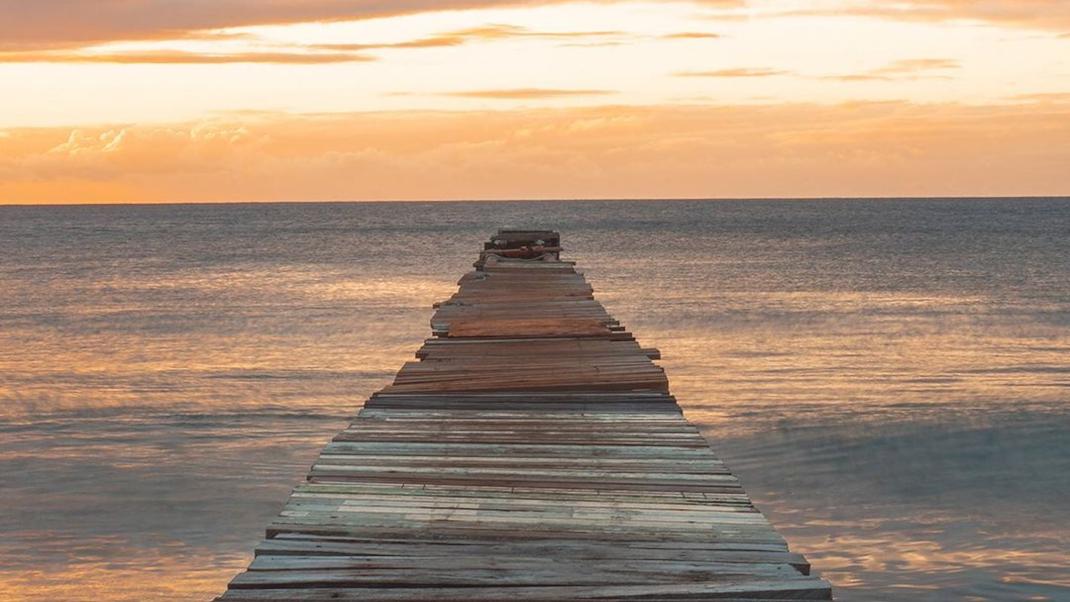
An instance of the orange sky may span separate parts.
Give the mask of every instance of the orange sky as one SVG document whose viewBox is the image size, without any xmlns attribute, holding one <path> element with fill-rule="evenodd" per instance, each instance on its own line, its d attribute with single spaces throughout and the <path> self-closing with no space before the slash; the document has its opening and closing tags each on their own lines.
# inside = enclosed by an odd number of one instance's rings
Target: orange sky
<svg viewBox="0 0 1070 602">
<path fill-rule="evenodd" d="M 224 0 L 176 5 L 162 0 L 0 0 L 0 191 L 0 203 L 147 202 L 258 200 L 325 200 L 963 195 L 1070 195 L 1070 4 L 1060 0 L 911 0 L 893 3 L 852 0 L 738 0 L 635 2 L 360 0 Z"/>
</svg>

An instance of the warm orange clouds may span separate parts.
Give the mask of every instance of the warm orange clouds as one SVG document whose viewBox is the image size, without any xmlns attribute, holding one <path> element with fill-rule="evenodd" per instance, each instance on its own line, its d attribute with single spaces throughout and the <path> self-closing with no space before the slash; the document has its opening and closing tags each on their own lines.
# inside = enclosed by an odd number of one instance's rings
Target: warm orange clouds
<svg viewBox="0 0 1070 602">
<path fill-rule="evenodd" d="M 604 31 L 539 31 L 519 26 L 502 24 L 491 24 L 483 26 L 451 31 L 438 35 L 393 43 L 379 44 L 320 44 L 311 47 L 316 49 L 350 51 L 360 50 L 405 49 L 418 49 L 459 46 L 467 43 L 493 41 L 518 38 L 522 39 L 567 40 L 577 38 L 601 38 L 623 36 L 624 32 L 610 30 Z"/>
<path fill-rule="evenodd" d="M 314 116 L 255 114 L 186 124 L 87 128 L 16 129 L 0 132 L 0 202 L 158 202 L 165 201 L 649 197 L 976 195 L 1053 195 L 1070 193 L 1070 103 L 1049 98 L 1041 103 L 979 107 L 893 103 L 861 103 L 835 106 L 797 105 L 741 107 L 619 107 L 479 113 L 374 113 Z"/>
<path fill-rule="evenodd" d="M 33 50 L 77 47 L 119 40 L 173 39 L 188 36 L 191 32 L 245 26 L 375 18 L 434 11 L 525 6 L 560 3 L 568 0 L 217 0 L 207 2 L 161 0 L 0 0 L 0 50 Z M 701 4 L 717 6 L 740 6 L 744 0 L 702 0 Z"/>
<path fill-rule="evenodd" d="M 90 202 L 367 199 L 1067 194 L 1070 145 L 1070 73 L 1063 58 L 1070 47 L 1070 3 L 1047 0 L 910 0 L 882 3 L 859 0 L 570 1 L 566 0 L 228 0 L 178 2 L 170 0 L 0 0 L 0 88 L 15 91 L 0 98 L 0 202 Z"/>
<path fill-rule="evenodd" d="M 216 0 L 209 2 L 177 2 L 173 0 L 0 0 L 0 50 L 23 51 L 87 46 L 118 40 L 180 39 L 215 29 L 249 26 L 339 20 L 356 20 L 446 10 L 513 7 L 564 3 L 568 0 Z M 1070 27 L 1070 4 L 1063 0 L 905 0 L 901 2 L 876 2 L 869 0 L 843 0 L 839 5 L 824 3 L 807 10 L 805 3 L 776 0 L 692 0 L 693 5 L 720 8 L 744 8 L 768 10 L 773 14 L 860 15 L 894 19 L 927 20 L 975 19 L 1021 26 L 1061 30 Z M 605 3 L 626 0 L 601 0 Z"/>
<path fill-rule="evenodd" d="M 432 10 L 521 5 L 529 3 L 522 0 L 452 0 L 444 2 L 433 0 L 216 0 L 209 2 L 177 2 L 169 0 L 0 0 L 0 49 L 34 49 L 79 46 L 117 40 L 167 39 L 181 37 L 189 32 L 242 26 L 380 17 Z"/>
<path fill-rule="evenodd" d="M 1070 27 L 1070 4 L 1064 0 L 906 0 L 899 2 L 855 1 L 854 6 L 820 12 L 820 14 L 850 14 L 880 17 L 938 21 L 957 19 L 968 19 L 1047 29 L 1058 29 Z"/>
<path fill-rule="evenodd" d="M 678 33 L 673 33 L 662 36 L 663 39 L 678 40 L 693 40 L 714 39 L 721 38 L 720 34 L 705 32 L 676 32 Z"/>
<path fill-rule="evenodd" d="M 675 75 L 682 77 L 700 77 L 723 78 L 739 78 L 762 77 L 769 77 L 790 74 L 788 71 L 770 68 L 730 68 L 710 71 L 687 71 L 677 72 Z"/>
<path fill-rule="evenodd" d="M 959 62 L 953 59 L 939 58 L 923 58 L 919 59 L 904 59 L 891 64 L 875 71 L 876 74 L 891 75 L 913 74 L 924 71 L 939 70 L 956 69 L 960 67 Z"/>
<path fill-rule="evenodd" d="M 822 76 L 822 79 L 845 81 L 889 81 L 899 79 L 909 79 L 939 77 L 946 77 L 946 72 L 961 68 L 960 63 L 956 60 L 944 58 L 921 58 L 919 59 L 905 59 L 897 61 L 883 67 L 861 73 L 826 76 Z"/>
<path fill-rule="evenodd" d="M 0 52 L 0 63 L 105 63 L 128 64 L 215 64 L 238 63 L 319 64 L 369 61 L 377 59 L 366 52 L 381 50 L 449 48 L 476 42 L 489 42 L 513 39 L 527 39 L 568 41 L 579 39 L 588 39 L 607 42 L 627 37 L 625 32 L 611 30 L 589 31 L 542 31 L 514 25 L 490 24 L 485 26 L 449 31 L 442 34 L 389 43 L 328 43 L 283 45 L 262 40 L 251 34 L 215 32 L 190 33 L 182 40 L 210 41 L 241 41 L 251 45 L 249 49 L 237 52 L 161 50 L 91 51 L 82 48 Z M 688 37 L 711 37 L 712 34 L 677 34 L 665 38 Z"/>
<path fill-rule="evenodd" d="M 599 96 L 613 94 L 613 91 L 592 89 L 556 89 L 534 88 L 518 88 L 520 89 L 480 90 L 464 91 L 447 93 L 452 96 L 475 98 L 516 100 L 533 99 L 541 99 L 578 96 Z"/>
<path fill-rule="evenodd" d="M 162 50 L 152 51 L 113 53 L 98 53 L 28 52 L 6 53 L 0 54 L 3 62 L 14 63 L 104 63 L 127 64 L 219 64 L 242 63 L 295 64 L 321 64 L 370 61 L 375 59 L 369 56 L 352 52 L 251 52 L 229 53 L 198 53 L 179 51 Z"/>
</svg>

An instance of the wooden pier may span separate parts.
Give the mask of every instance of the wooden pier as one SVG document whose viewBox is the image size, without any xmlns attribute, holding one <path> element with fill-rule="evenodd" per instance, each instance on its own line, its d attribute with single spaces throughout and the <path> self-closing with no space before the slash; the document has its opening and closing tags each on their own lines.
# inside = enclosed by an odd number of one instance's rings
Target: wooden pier
<svg viewBox="0 0 1070 602">
<path fill-rule="evenodd" d="M 500 231 L 481 253 L 476 269 L 462 277 L 458 293 L 438 305 L 431 322 L 433 334 L 391 384 L 370 398 L 351 425 L 330 442 L 268 530 L 248 570 L 236 576 L 219 600 L 230 602 L 297 600 L 390 601 L 743 600 L 832 599 L 829 583 L 812 576 L 805 558 L 790 551 L 672 398 L 656 350 L 645 349 L 594 299 L 592 288 L 570 262 L 560 260 L 559 236 L 552 232 Z"/>
</svg>

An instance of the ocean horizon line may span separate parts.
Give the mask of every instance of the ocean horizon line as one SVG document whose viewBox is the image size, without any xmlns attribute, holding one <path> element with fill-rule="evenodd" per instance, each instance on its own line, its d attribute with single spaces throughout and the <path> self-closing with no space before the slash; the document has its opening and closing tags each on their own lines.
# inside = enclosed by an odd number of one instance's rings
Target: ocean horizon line
<svg viewBox="0 0 1070 602">
<path fill-rule="evenodd" d="M 844 202 L 879 201 L 1070 201 L 1070 194 L 1053 195 L 943 195 L 921 196 L 857 196 L 739 197 L 584 197 L 577 198 L 551 197 L 523 199 L 498 198 L 478 199 L 366 199 L 340 200 L 237 200 L 133 202 L 121 201 L 114 202 L 66 203 L 0 202 L 0 207 L 80 207 L 161 206 L 270 205 L 317 205 L 404 204 L 539 203 L 676 202 L 803 202 L 826 201 Z"/>
</svg>

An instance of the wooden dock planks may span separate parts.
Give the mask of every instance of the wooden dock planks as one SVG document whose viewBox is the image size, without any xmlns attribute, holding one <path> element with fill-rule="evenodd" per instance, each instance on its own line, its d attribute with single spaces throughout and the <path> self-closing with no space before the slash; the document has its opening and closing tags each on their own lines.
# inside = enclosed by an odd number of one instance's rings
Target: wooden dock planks
<svg viewBox="0 0 1070 602">
<path fill-rule="evenodd" d="M 544 241 L 560 244 L 556 232 L 499 232 L 452 298 L 440 304 L 431 322 L 434 334 L 388 386 L 369 399 L 352 424 L 327 446 L 270 527 L 249 568 L 233 579 L 220 601 L 341 600 L 389 601 L 740 600 L 832 599 L 829 583 L 812 576 L 803 556 L 792 553 L 675 403 L 663 371 L 650 360 L 658 351 L 642 348 L 594 299 L 591 288 L 572 264 L 542 250 Z M 532 254 L 529 244 L 540 257 L 516 260 L 497 256 L 494 249 L 508 249 L 509 256 Z"/>
</svg>

